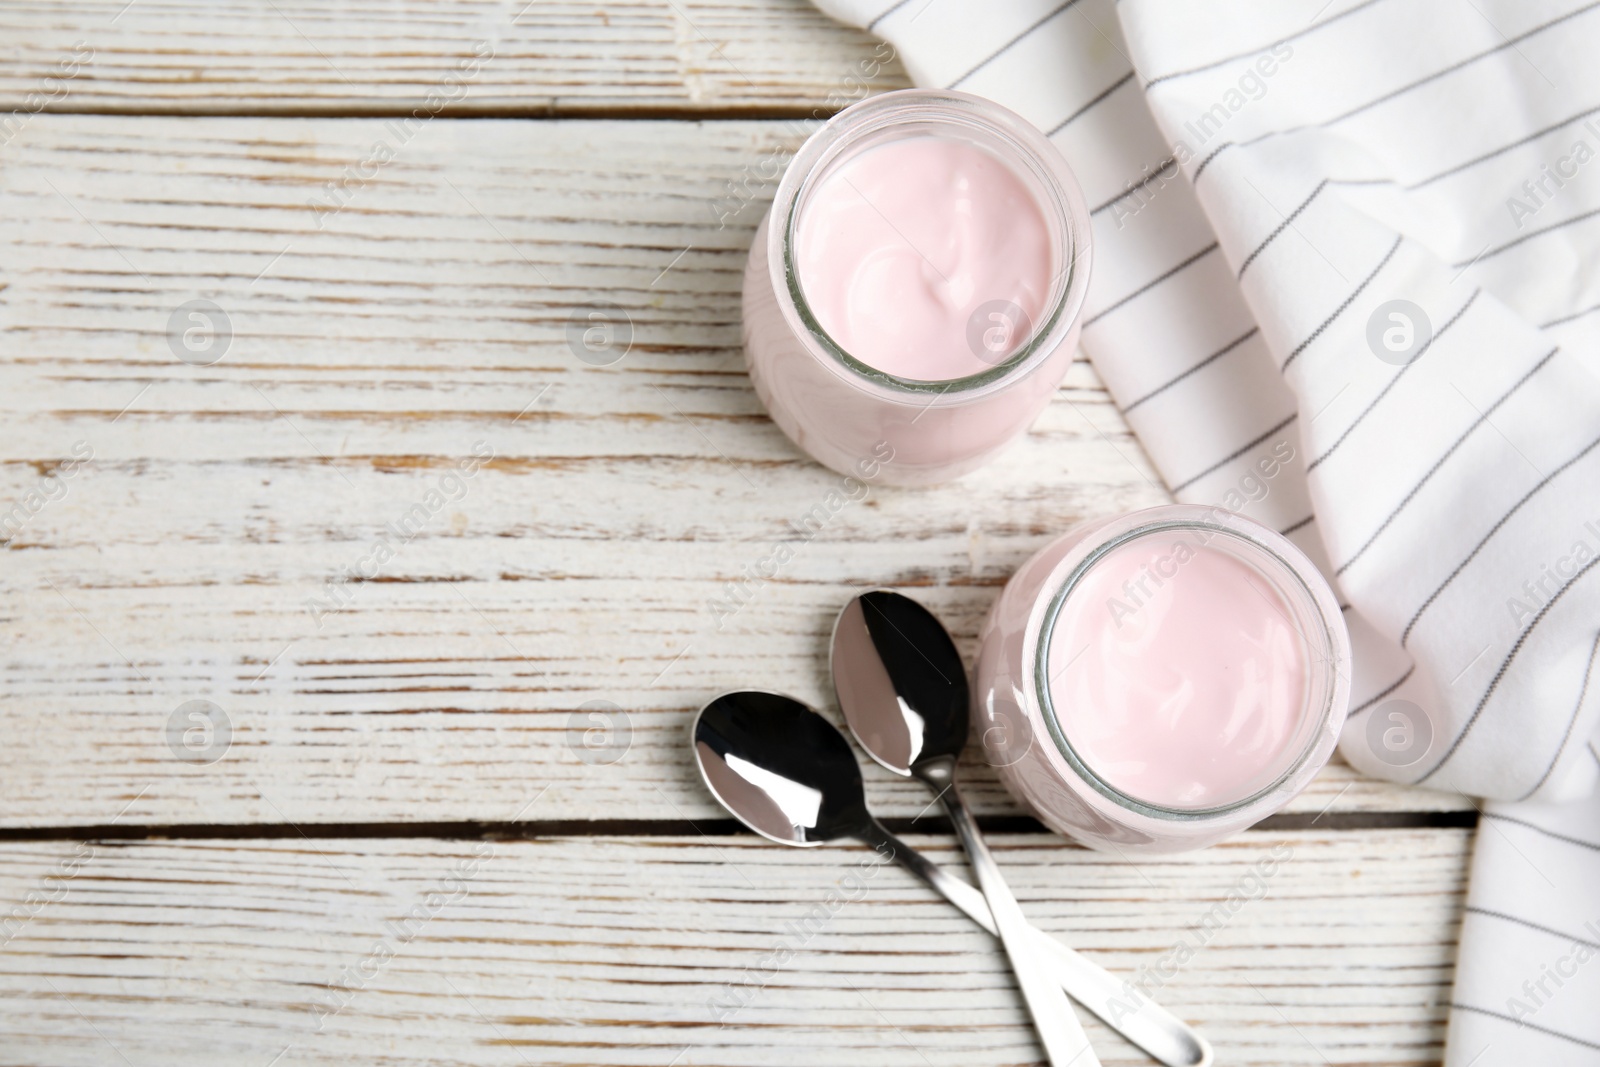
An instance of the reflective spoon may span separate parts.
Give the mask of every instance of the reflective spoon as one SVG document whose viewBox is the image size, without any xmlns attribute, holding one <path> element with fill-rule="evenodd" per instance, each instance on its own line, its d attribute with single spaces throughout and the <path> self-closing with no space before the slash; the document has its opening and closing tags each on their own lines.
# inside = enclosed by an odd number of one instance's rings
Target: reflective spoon
<svg viewBox="0 0 1600 1067">
<path fill-rule="evenodd" d="M 839 703 L 858 741 L 874 759 L 899 775 L 916 777 L 936 792 L 967 853 L 1052 1067 L 1098 1067 L 1098 1062 L 1072 1006 L 1046 970 L 1030 936 L 1028 923 L 983 839 L 957 785 L 954 771 L 969 734 L 968 687 L 964 662 L 943 625 L 921 605 L 896 593 L 880 590 L 858 596 L 845 606 L 837 618 L 831 644 L 831 668 Z"/>
<path fill-rule="evenodd" d="M 847 740 L 831 722 L 798 700 L 771 692 L 748 690 L 721 695 L 706 705 L 695 719 L 692 738 L 697 764 L 709 790 L 728 811 L 754 832 L 780 843 L 807 847 L 845 838 L 858 839 L 901 864 L 991 933 L 998 933 L 989 908 L 980 891 L 926 859 L 879 824 L 866 807 L 860 768 Z M 1042 931 L 1029 927 L 1029 934 L 1054 981 L 1120 1033 L 1169 1067 L 1210 1067 L 1213 1058 L 1208 1044 L 1187 1026 L 1117 978 Z"/>
</svg>

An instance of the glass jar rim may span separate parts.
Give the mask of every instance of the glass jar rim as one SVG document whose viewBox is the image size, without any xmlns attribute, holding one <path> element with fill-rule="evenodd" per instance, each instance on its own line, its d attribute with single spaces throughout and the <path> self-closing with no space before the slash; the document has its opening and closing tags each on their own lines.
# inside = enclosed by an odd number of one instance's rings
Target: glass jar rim
<svg viewBox="0 0 1600 1067">
<path fill-rule="evenodd" d="M 1039 130 L 1013 112 L 980 96 L 943 89 L 906 89 L 871 97 L 845 109 L 812 134 L 791 160 L 771 207 L 766 264 L 783 314 L 810 354 L 853 385 L 900 401 L 928 404 L 965 402 L 1020 379 L 1035 370 L 1072 330 L 1083 306 L 1092 262 L 1089 211 L 1075 177 L 1059 152 Z M 1067 241 L 1048 310 L 1027 340 L 996 366 L 966 377 L 944 380 L 919 380 L 888 374 L 854 357 L 829 335 L 814 315 L 803 291 L 794 259 L 793 239 L 805 191 L 823 166 L 844 157 L 852 145 L 871 134 L 890 127 L 920 121 L 978 128 L 1006 144 L 1013 157 L 1001 161 L 1015 167 L 1022 164 L 1049 196 L 1039 210 L 1057 218 Z"/>
<path fill-rule="evenodd" d="M 1224 508 L 1176 504 L 1147 509 L 1103 521 L 1088 536 L 1065 555 L 1046 578 L 1043 588 L 1051 591 L 1049 597 L 1040 597 L 1027 628 L 1026 662 L 1033 663 L 1032 698 L 1057 751 L 1075 773 L 1098 794 L 1123 810 L 1164 822 L 1194 822 L 1236 815 L 1253 807 L 1266 807 L 1313 759 L 1324 763 L 1331 753 L 1348 709 L 1350 649 L 1342 614 L 1325 579 L 1310 560 L 1284 536 Z M 1302 632 L 1312 664 L 1325 664 L 1322 705 L 1315 708 L 1310 690 L 1302 714 L 1309 726 L 1305 743 L 1279 774 L 1249 795 L 1227 803 L 1201 808 L 1181 808 L 1150 803 L 1114 786 L 1092 768 L 1074 748 L 1058 720 L 1050 690 L 1048 654 L 1057 621 L 1070 596 L 1092 567 L 1116 548 L 1143 537 L 1169 531 L 1207 531 L 1232 538 L 1275 567 L 1277 574 L 1263 574 L 1281 596 L 1285 594 L 1283 575 L 1313 606 L 1323 642 L 1320 649 Z"/>
</svg>

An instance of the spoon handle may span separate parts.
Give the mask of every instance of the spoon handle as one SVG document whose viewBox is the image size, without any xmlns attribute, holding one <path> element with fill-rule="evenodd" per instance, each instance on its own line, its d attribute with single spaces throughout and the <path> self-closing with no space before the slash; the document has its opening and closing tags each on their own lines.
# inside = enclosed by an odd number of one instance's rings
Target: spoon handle
<svg viewBox="0 0 1600 1067">
<path fill-rule="evenodd" d="M 981 836 L 970 813 L 954 782 L 954 759 L 947 758 L 926 761 L 916 767 L 914 772 L 937 790 L 967 852 L 1039 1036 L 1052 1067 L 1101 1067 L 1066 994 L 1043 964 L 1030 927 Z"/>
<path fill-rule="evenodd" d="M 1212 1067 L 1213 1053 L 1209 1043 L 1194 1029 L 1125 982 L 1042 930 L 1029 926 L 1030 934 L 1044 966 L 1072 998 L 1166 1067 Z M 983 893 L 935 863 L 874 821 L 862 840 L 897 861 L 992 934 L 999 934 Z"/>
</svg>

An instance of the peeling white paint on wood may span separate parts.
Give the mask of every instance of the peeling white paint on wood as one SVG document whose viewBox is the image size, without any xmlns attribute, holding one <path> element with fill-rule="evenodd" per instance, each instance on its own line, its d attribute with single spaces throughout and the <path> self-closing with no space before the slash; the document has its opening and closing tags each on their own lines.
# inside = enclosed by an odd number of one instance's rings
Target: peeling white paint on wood
<svg viewBox="0 0 1600 1067">
<path fill-rule="evenodd" d="M 904 88 L 905 74 L 877 41 L 830 19 L 805 0 L 617 0 L 603 4 L 547 0 L 419 0 L 354 7 L 301 0 L 88 0 L 71 4 L 17 3 L 0 8 L 0 39 L 6 42 L 6 62 L 0 66 L 0 110 L 306 114 L 408 109 L 424 104 L 431 93 L 445 91 L 454 113 L 572 114 L 598 110 L 654 112 L 756 110 L 809 114 L 813 108 L 837 109 L 833 94 Z M 463 93 L 446 80 L 487 44 L 492 59 L 463 80 Z"/>
</svg>

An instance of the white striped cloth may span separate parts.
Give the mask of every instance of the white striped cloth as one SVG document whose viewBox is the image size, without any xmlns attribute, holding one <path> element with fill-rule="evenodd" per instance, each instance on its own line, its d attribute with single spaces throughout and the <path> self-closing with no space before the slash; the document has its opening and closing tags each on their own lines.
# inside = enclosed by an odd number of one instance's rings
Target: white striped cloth
<svg viewBox="0 0 1600 1067">
<path fill-rule="evenodd" d="M 1600 57 L 1600 0 L 1007 0 L 817 0 L 820 7 L 893 43 L 917 85 L 957 88 L 999 101 L 1046 131 L 1077 173 L 1093 211 L 1096 251 L 1082 345 L 1177 499 L 1231 507 L 1285 533 L 1323 567 L 1342 599 L 1356 652 L 1351 718 L 1341 751 L 1369 774 L 1490 799 L 1480 826 L 1447 1046 L 1450 1066 L 1600 1064 L 1600 956 L 1600 801 L 1590 799 L 1600 778 L 1600 565 Z"/>
</svg>

